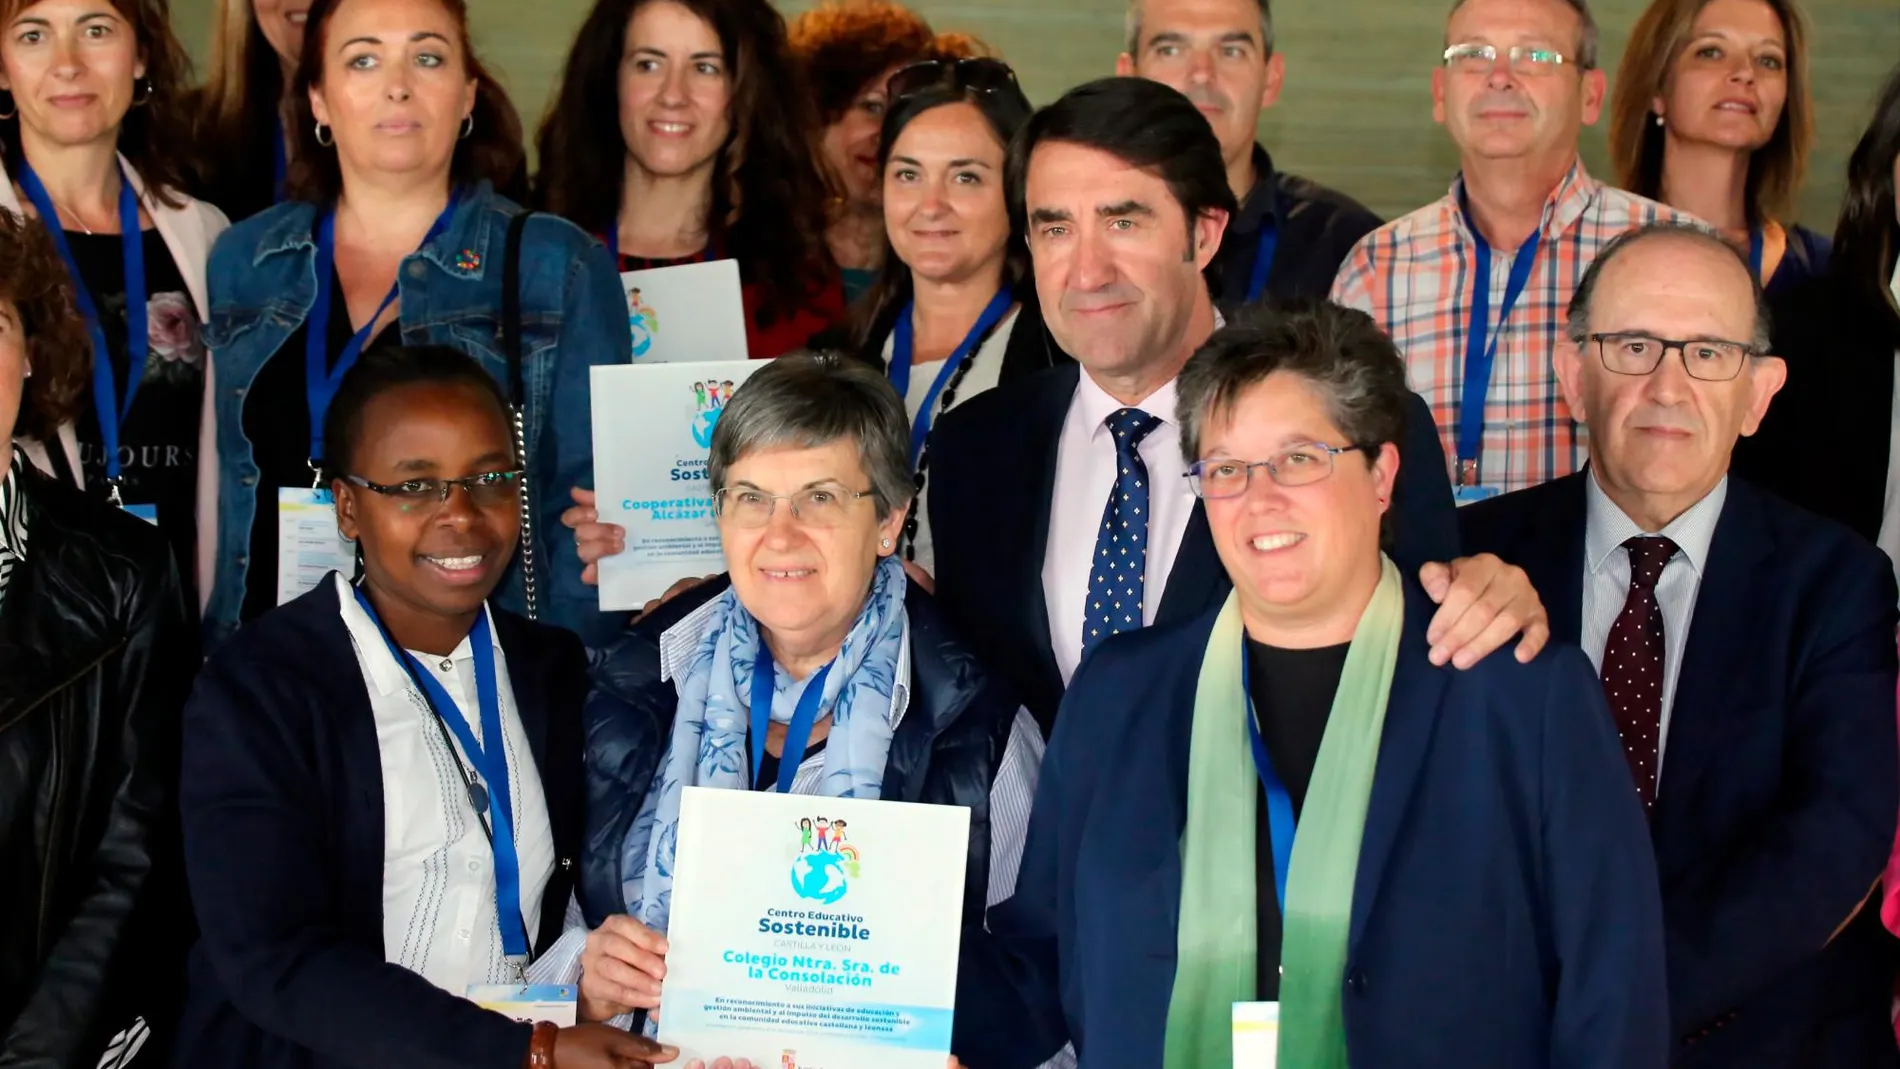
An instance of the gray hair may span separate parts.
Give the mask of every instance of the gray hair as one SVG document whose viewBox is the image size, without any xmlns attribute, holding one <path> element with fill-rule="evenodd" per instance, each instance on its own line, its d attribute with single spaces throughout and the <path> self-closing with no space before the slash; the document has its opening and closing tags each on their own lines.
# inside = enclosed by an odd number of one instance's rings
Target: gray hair
<svg viewBox="0 0 1900 1069">
<path fill-rule="evenodd" d="M 1575 61 L 1582 70 L 1592 70 L 1597 67 L 1599 48 L 1599 29 L 1587 0 L 1562 0 L 1578 15 L 1582 28 Z M 1453 0 L 1447 16 L 1448 20 L 1465 4 L 1466 0 Z M 1447 38 L 1446 45 L 1450 47 L 1451 43 Z"/>
<path fill-rule="evenodd" d="M 1146 0 L 1129 0 L 1125 18 L 1125 31 L 1126 51 L 1132 57 L 1138 57 L 1142 24 L 1142 5 Z M 1256 0 L 1259 10 L 1263 61 L 1271 57 L 1274 50 L 1275 38 L 1269 0 Z"/>
<path fill-rule="evenodd" d="M 1745 258 L 1723 239 L 1700 225 L 1681 222 L 1654 222 L 1621 234 L 1603 248 L 1587 268 L 1567 307 L 1566 334 L 1571 342 L 1581 348 L 1588 340 L 1592 302 L 1601 276 L 1609 264 L 1633 246 L 1659 240 L 1681 241 L 1715 251 L 1733 260 L 1749 280 L 1753 305 L 1753 335 L 1749 343 L 1761 354 L 1767 354 L 1771 345 L 1771 321 L 1769 307 L 1764 291 Z"/>
<path fill-rule="evenodd" d="M 855 443 L 881 520 L 911 501 L 915 488 L 908 455 L 910 426 L 904 403 L 886 377 L 865 364 L 830 353 L 792 353 L 773 360 L 738 387 L 717 420 L 710 449 L 708 475 L 714 494 L 725 488 L 729 466 L 755 450 L 779 447 L 818 448 L 843 439 Z"/>
<path fill-rule="evenodd" d="M 1227 417 L 1244 392 L 1279 370 L 1297 374 L 1317 388 L 1324 398 L 1329 417 L 1353 445 L 1374 456 L 1385 443 L 1397 443 L 1403 435 L 1409 398 L 1403 361 L 1391 339 L 1363 312 L 1314 298 L 1289 298 L 1245 306 L 1239 314 L 1211 336 L 1186 364 L 1178 379 L 1177 417 L 1181 430 L 1183 456 L 1190 464 L 1201 458 L 1202 433 L 1211 421 Z"/>
</svg>

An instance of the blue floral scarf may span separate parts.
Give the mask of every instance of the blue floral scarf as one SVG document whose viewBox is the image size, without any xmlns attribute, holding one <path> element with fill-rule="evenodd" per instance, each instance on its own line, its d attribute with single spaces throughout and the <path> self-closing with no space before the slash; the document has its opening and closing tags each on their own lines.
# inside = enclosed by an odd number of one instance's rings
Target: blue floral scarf
<svg viewBox="0 0 1900 1069">
<path fill-rule="evenodd" d="M 662 934 L 668 927 L 681 796 L 685 786 L 749 789 L 748 704 L 760 639 L 758 624 L 729 588 L 716 603 L 706 632 L 677 682 L 679 698 L 669 751 L 624 842 L 621 855 L 622 888 L 629 915 Z M 825 678 L 819 716 L 831 715 L 819 795 L 877 800 L 880 795 L 893 729 L 890 713 L 905 620 L 904 605 L 907 579 L 894 554 L 881 560 L 874 574 L 870 596 Z M 776 673 L 770 720 L 789 724 L 806 683 L 817 674 L 795 681 L 783 671 Z M 796 762 L 803 755 L 787 754 L 784 759 Z"/>
</svg>

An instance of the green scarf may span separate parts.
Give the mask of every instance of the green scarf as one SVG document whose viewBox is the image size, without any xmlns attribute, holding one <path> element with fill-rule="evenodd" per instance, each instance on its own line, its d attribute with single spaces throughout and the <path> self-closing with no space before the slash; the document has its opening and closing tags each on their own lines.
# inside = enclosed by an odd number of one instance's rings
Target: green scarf
<svg viewBox="0 0 1900 1069">
<path fill-rule="evenodd" d="M 1245 636 L 1236 595 L 1231 594 L 1214 625 L 1200 671 L 1192 728 L 1176 971 L 1167 1020 L 1164 1069 L 1231 1069 L 1231 1004 L 1255 999 L 1257 946 L 1255 865 L 1256 775 L 1246 721 L 1249 704 L 1240 679 Z M 1399 573 L 1390 559 L 1383 559 L 1383 576 L 1355 630 L 1302 811 L 1287 880 L 1280 995 L 1279 1065 L 1284 1069 L 1345 1069 L 1348 1063 L 1341 994 L 1358 858 L 1403 620 L 1403 596 Z"/>
</svg>

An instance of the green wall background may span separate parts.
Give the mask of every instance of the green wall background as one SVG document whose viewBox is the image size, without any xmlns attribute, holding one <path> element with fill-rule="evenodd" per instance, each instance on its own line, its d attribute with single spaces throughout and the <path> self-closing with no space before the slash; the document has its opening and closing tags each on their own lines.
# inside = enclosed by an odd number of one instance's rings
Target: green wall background
<svg viewBox="0 0 1900 1069">
<path fill-rule="evenodd" d="M 1430 117 L 1429 76 L 1442 45 L 1444 0 L 1280 0 L 1275 5 L 1277 47 L 1286 55 L 1287 77 L 1281 100 L 1261 120 L 1262 137 L 1281 166 L 1349 192 L 1388 219 L 1443 195 L 1456 166 L 1456 151 Z M 1831 233 L 1848 155 L 1871 113 L 1872 99 L 1891 64 L 1900 59 L 1900 0 L 1808 0 L 1818 137 L 1801 203 L 1802 222 Z M 911 0 L 937 29 L 975 33 L 992 44 L 1012 63 L 1033 102 L 1047 103 L 1071 85 L 1111 73 L 1121 42 L 1124 6 L 1113 0 Z M 538 121 L 570 41 L 588 7 L 588 0 L 470 0 L 477 48 L 506 84 L 530 128 Z M 1648 0 L 1599 0 L 1593 5 L 1603 31 L 1602 52 L 1613 80 L 1629 27 Z M 201 62 L 208 43 L 212 0 L 173 0 L 175 28 Z M 1585 158 L 1596 175 L 1608 177 L 1603 124 L 1586 133 Z M 810 5 L 780 0 L 788 17 Z"/>
</svg>

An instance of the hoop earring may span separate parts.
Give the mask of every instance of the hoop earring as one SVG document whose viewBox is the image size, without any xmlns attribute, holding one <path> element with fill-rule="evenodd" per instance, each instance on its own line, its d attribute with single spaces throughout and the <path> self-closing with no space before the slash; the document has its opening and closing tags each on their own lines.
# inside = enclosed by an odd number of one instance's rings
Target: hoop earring
<svg viewBox="0 0 1900 1069">
<path fill-rule="evenodd" d="M 0 121 L 8 121 L 17 118 L 18 114 L 17 102 L 14 101 L 12 91 L 0 90 L 6 93 L 7 103 L 14 105 L 10 110 L 0 114 Z"/>
<path fill-rule="evenodd" d="M 130 105 L 135 108 L 149 104 L 156 89 L 148 77 L 135 83 L 134 92 Z M 142 86 L 145 94 L 140 98 L 139 90 Z"/>
<path fill-rule="evenodd" d="M 474 132 L 475 121 L 472 112 L 466 115 L 460 131 L 460 139 L 467 139 Z"/>
<path fill-rule="evenodd" d="M 334 144 L 333 136 L 326 137 L 330 127 L 319 121 L 314 124 L 314 137 L 319 146 L 329 147 Z"/>
</svg>

